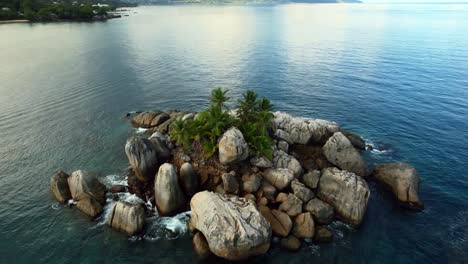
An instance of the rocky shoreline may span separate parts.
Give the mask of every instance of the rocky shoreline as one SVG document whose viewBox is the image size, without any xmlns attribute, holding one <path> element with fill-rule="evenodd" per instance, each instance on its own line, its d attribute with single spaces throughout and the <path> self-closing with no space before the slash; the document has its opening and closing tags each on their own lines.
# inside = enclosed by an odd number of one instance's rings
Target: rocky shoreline
<svg viewBox="0 0 468 264">
<path fill-rule="evenodd" d="M 365 218 L 370 192 L 367 181 L 376 179 L 394 193 L 397 202 L 409 209 L 420 210 L 424 207 L 418 196 L 419 177 L 414 167 L 405 163 L 389 163 L 370 168 L 361 153 L 367 149 L 361 137 L 341 128 L 334 122 L 318 119 L 296 117 L 284 112 L 274 112 L 270 134 L 273 140 L 271 159 L 253 154 L 239 129 L 233 126 L 223 133 L 218 142 L 218 151 L 212 156 L 205 156 L 200 142 L 193 141 L 192 150 L 188 151 L 171 139 L 169 135 L 176 120 L 197 119 L 197 113 L 174 111 L 146 111 L 127 115 L 133 126 L 146 129 L 149 137 L 132 137 L 126 141 L 125 152 L 131 166 L 127 178 L 127 186 L 114 186 L 109 190 L 94 176 L 84 171 L 76 171 L 72 173 L 59 172 L 51 178 L 51 190 L 58 202 L 67 203 L 72 198 L 78 209 L 93 218 L 103 213 L 106 192 L 119 193 L 127 191 L 139 197 L 141 201 L 120 201 L 117 195 L 107 218 L 107 224 L 117 230 L 132 235 L 143 234 L 148 208 L 156 211 L 162 216 L 171 216 L 183 211 L 192 211 L 188 226 L 192 233 L 194 250 L 201 258 L 213 255 L 229 260 L 240 260 L 267 253 L 274 237 L 279 238 L 281 247 L 292 251 L 299 250 L 304 239 L 320 243 L 333 241 L 333 234 L 328 226 L 335 218 L 358 228 Z"/>
</svg>

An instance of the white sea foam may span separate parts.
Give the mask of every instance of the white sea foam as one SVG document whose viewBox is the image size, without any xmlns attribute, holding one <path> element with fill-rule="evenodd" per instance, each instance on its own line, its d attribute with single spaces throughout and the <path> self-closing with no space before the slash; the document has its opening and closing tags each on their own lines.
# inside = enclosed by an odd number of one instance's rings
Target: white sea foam
<svg viewBox="0 0 468 264">
<path fill-rule="evenodd" d="M 152 241 L 163 239 L 170 240 L 176 239 L 184 235 L 188 230 L 187 223 L 190 216 L 190 211 L 181 213 L 173 217 L 164 217 L 154 216 L 147 219 L 147 229 L 146 234 L 144 237 L 145 240 Z"/>
<path fill-rule="evenodd" d="M 138 134 L 141 134 L 147 131 L 149 129 L 145 128 L 138 127 L 136 130 L 137 135 Z"/>
<path fill-rule="evenodd" d="M 123 185 L 127 186 L 127 180 L 126 176 L 115 175 L 113 174 L 111 175 L 109 175 L 105 176 L 104 180 L 103 180 L 105 185 L 109 188 L 113 185 Z"/>
<path fill-rule="evenodd" d="M 108 218 L 112 207 L 114 203 L 113 199 L 112 199 L 108 197 L 106 201 L 106 203 L 104 207 L 103 212 L 99 218 L 98 217 L 98 222 L 96 226 L 92 227 L 95 228 L 101 226 L 105 224 L 106 224 Z"/>
<path fill-rule="evenodd" d="M 134 194 L 131 194 L 127 192 L 123 193 L 118 193 L 117 195 L 119 196 L 119 200 L 125 202 L 133 204 L 141 203 L 144 204 L 146 203 L 140 198 Z"/>
<path fill-rule="evenodd" d="M 390 149 L 386 149 L 384 148 L 380 145 L 376 143 L 369 139 L 364 139 L 365 141 L 365 145 L 368 146 L 372 147 L 371 148 L 370 152 L 375 155 L 383 155 L 392 152 L 392 150 Z M 368 147 L 366 148 L 369 149 Z"/>
</svg>

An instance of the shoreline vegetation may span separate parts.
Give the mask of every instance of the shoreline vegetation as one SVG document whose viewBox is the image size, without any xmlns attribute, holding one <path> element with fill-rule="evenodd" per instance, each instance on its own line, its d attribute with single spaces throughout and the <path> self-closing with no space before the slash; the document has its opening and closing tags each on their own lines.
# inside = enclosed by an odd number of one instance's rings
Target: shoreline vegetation
<svg viewBox="0 0 468 264">
<path fill-rule="evenodd" d="M 134 136 L 128 139 L 124 149 L 130 165 L 125 185 L 114 185 L 108 189 L 93 175 L 81 169 L 70 174 L 61 171 L 51 177 L 50 188 L 55 198 L 60 202 L 73 205 L 93 219 L 102 214 L 106 205 L 111 210 L 104 215 L 107 225 L 118 231 L 137 236 L 144 236 L 146 219 L 155 215 L 170 217 L 182 212 L 188 212 L 187 229 L 192 233 L 193 249 L 200 258 L 218 257 L 230 260 L 241 260 L 266 253 L 278 241 L 283 250 L 298 251 L 304 243 L 326 243 L 333 240 L 332 221 L 337 220 L 344 222 L 357 229 L 365 222 L 368 201 L 371 194 L 367 181 L 376 181 L 387 187 L 403 207 L 418 211 L 425 207 L 418 197 L 419 187 L 419 175 L 414 167 L 405 163 L 384 163 L 371 168 L 361 154 L 369 149 L 362 138 L 331 121 L 293 116 L 283 112 L 273 112 L 273 106 L 267 98 L 259 98 L 254 91 L 247 91 L 233 108 L 227 91 L 217 88 L 212 91 L 209 108 L 200 112 L 162 111 L 156 110 L 126 114 L 134 127 L 145 129 L 149 137 Z"/>
<path fill-rule="evenodd" d="M 101 21 L 109 19 L 122 17 L 118 11 L 125 7 L 134 7 L 136 4 L 121 2 L 117 0 L 107 1 L 104 5 L 95 0 L 79 0 L 75 1 L 67 0 L 58 1 L 44 0 L 16 0 L 10 1 L 4 0 L 0 0 L 0 22 L 6 23 L 25 22 L 52 22 L 75 21 Z"/>
</svg>

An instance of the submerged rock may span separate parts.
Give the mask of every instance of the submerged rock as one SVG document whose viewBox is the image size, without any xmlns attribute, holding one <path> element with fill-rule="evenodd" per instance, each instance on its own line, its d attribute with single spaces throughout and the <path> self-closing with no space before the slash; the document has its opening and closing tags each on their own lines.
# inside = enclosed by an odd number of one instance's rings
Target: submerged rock
<svg viewBox="0 0 468 264">
<path fill-rule="evenodd" d="M 356 226 L 360 224 L 366 212 L 370 193 L 367 183 L 360 177 L 353 173 L 335 168 L 325 168 L 323 171 L 321 176 L 317 193 L 318 197 L 322 200 L 333 206 L 338 214 L 346 221 Z"/>
<path fill-rule="evenodd" d="M 290 135 L 290 140 L 294 143 L 300 144 L 317 143 L 323 143 L 332 135 L 339 130 L 339 126 L 336 123 L 325 120 L 299 117 L 295 117 L 283 112 L 275 112 L 274 114 L 273 127 L 276 129 L 280 129 L 286 132 Z"/>
<path fill-rule="evenodd" d="M 333 233 L 327 228 L 322 226 L 318 226 L 315 231 L 314 241 L 321 243 L 327 243 L 332 241 L 333 239 Z"/>
<path fill-rule="evenodd" d="M 424 208 L 423 204 L 420 200 L 418 195 L 419 189 L 419 175 L 414 167 L 406 163 L 390 163 L 377 166 L 375 170 L 374 175 L 376 179 L 383 183 L 387 186 L 391 188 L 393 192 L 396 197 L 402 204 L 411 209 L 419 210 Z"/>
<path fill-rule="evenodd" d="M 154 176 L 157 170 L 158 166 L 158 162 L 157 153 L 152 142 L 148 139 L 136 137 L 132 137 L 127 140 L 125 147 L 125 152 L 127 157 L 134 172 L 138 179 L 142 182 L 147 182 L 151 180 Z"/>
<path fill-rule="evenodd" d="M 248 158 L 249 152 L 248 146 L 241 132 L 236 127 L 232 127 L 226 131 L 222 136 L 219 141 L 219 159 L 221 164 L 226 165 L 236 163 L 244 160 Z"/>
<path fill-rule="evenodd" d="M 195 228 L 201 232 L 205 237 L 208 243 L 211 252 L 220 257 L 230 260 L 240 260 L 265 253 L 269 249 L 271 238 L 271 228 L 269 223 L 257 209 L 253 202 L 244 198 L 240 198 L 236 196 L 226 196 L 206 191 L 195 194 L 190 203 L 192 214 L 191 221 Z"/>
<path fill-rule="evenodd" d="M 289 236 L 285 238 L 282 238 L 280 243 L 281 247 L 282 248 L 291 251 L 297 251 L 299 250 L 301 246 L 301 242 L 299 239 L 292 235 Z"/>
<path fill-rule="evenodd" d="M 341 133 L 351 142 L 354 147 L 361 150 L 365 150 L 366 148 L 365 142 L 363 138 L 349 131 L 342 129 L 341 128 Z"/>
<path fill-rule="evenodd" d="M 340 132 L 336 132 L 329 139 L 323 147 L 322 151 L 328 161 L 340 168 L 340 169 L 349 171 L 363 177 L 368 176 L 367 167 L 365 162 L 358 151 L 354 147 L 348 139 Z"/>
<path fill-rule="evenodd" d="M 289 169 L 281 168 L 277 169 L 269 169 L 264 172 L 264 179 L 265 179 L 279 190 L 281 190 L 289 186 L 291 182 L 294 178 L 293 172 Z"/>
<path fill-rule="evenodd" d="M 50 184 L 50 189 L 54 196 L 59 202 L 64 203 L 71 199 L 71 194 L 69 188 L 68 181 L 69 175 L 63 171 L 59 171 L 51 177 Z"/>
<path fill-rule="evenodd" d="M 107 220 L 107 224 L 113 228 L 119 231 L 125 232 L 130 235 L 136 234 L 142 231 L 145 223 L 145 213 L 143 205 L 140 203 L 132 204 L 127 202 L 123 202 L 119 201 L 114 204 L 111 209 Z"/>
<path fill-rule="evenodd" d="M 184 196 L 178 182 L 178 177 L 174 165 L 167 163 L 161 165 L 158 172 L 154 185 L 155 200 L 158 211 L 161 215 L 169 215 L 174 213 L 183 207 L 185 202 Z"/>
</svg>

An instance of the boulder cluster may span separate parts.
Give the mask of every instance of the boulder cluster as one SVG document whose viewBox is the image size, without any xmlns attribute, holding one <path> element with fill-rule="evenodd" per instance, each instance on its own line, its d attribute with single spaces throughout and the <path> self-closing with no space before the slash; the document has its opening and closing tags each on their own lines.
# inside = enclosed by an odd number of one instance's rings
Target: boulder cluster
<svg viewBox="0 0 468 264">
<path fill-rule="evenodd" d="M 339 127 L 336 123 L 325 120 L 295 117 L 283 112 L 275 112 L 271 132 L 274 143 L 272 147 L 272 158 L 252 154 L 240 130 L 235 127 L 229 129 L 218 139 L 218 150 L 214 156 L 207 157 L 199 143 L 194 142 L 191 150 L 187 151 L 172 141 L 169 135 L 172 123 L 178 118 L 196 118 L 196 113 L 169 111 L 145 111 L 131 117 L 133 126 L 149 129 L 150 138 L 134 137 L 127 140 L 124 150 L 131 166 L 128 176 L 128 186 L 112 186 L 117 191 L 129 191 L 148 203 L 153 204 L 160 215 L 170 216 L 185 210 L 191 210 L 191 217 L 188 224 L 193 236 L 194 251 L 201 257 L 213 255 L 230 260 L 241 260 L 268 252 L 274 237 L 279 238 L 281 248 L 292 251 L 299 250 L 303 241 L 330 242 L 333 238 L 333 231 L 328 226 L 335 218 L 357 227 L 364 221 L 370 194 L 367 180 L 376 179 L 392 190 L 399 202 L 412 209 L 422 209 L 423 205 L 418 196 L 419 176 L 413 167 L 404 163 L 382 164 L 372 171 L 360 154 L 366 147 L 362 138 Z M 105 187 L 94 177 L 83 171 L 76 171 L 69 176 L 61 171 L 51 178 L 51 190 L 58 201 L 65 202 L 72 198 L 77 202 L 77 207 L 88 215 L 95 217 L 102 212 L 105 201 Z M 142 233 L 145 222 L 145 207 L 140 203 L 118 202 L 114 203 L 106 222 L 115 229 L 132 235 Z"/>
</svg>

